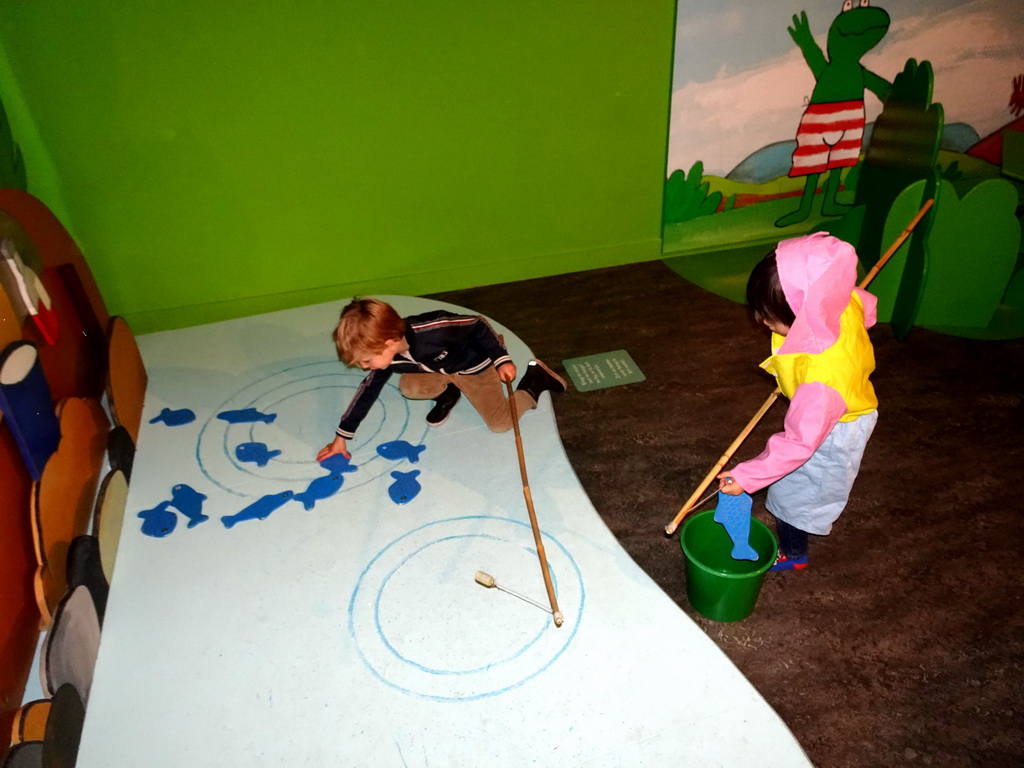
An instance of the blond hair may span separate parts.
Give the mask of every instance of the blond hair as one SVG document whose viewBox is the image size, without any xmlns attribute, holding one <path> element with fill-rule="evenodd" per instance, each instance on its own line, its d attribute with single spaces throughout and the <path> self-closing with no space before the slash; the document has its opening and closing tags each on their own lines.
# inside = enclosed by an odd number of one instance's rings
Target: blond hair
<svg viewBox="0 0 1024 768">
<path fill-rule="evenodd" d="M 336 328 L 333 333 L 333 339 L 340 359 L 347 365 L 353 365 L 361 358 L 374 355 L 382 351 L 387 341 L 403 339 L 406 329 L 406 323 L 391 305 L 377 299 L 363 298 L 355 298 L 342 311 Z"/>
</svg>

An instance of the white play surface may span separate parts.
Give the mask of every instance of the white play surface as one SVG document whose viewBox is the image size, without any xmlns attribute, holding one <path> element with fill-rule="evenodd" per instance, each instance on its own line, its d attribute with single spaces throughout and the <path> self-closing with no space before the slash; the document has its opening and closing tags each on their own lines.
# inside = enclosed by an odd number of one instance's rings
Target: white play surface
<svg viewBox="0 0 1024 768">
<path fill-rule="evenodd" d="M 345 475 L 341 490 L 308 510 L 292 499 L 264 519 L 243 520 L 229 529 L 220 520 L 271 494 L 303 491 L 326 472 L 314 461 L 363 375 L 337 362 L 329 336 L 344 301 L 148 336 L 138 338 L 149 376 L 145 413 L 77 767 L 81 768 L 228 768 L 232 766 L 359 766 L 370 768 L 537 766 L 809 766 L 809 762 L 782 721 L 718 648 L 627 555 L 600 519 L 574 475 L 559 439 L 549 394 L 521 422 L 530 486 L 565 624 L 557 629 L 546 612 L 500 589 L 487 589 L 474 582 L 475 571 L 487 571 L 502 587 L 548 603 L 523 494 L 513 433 L 492 434 L 465 399 L 441 428 L 429 429 L 423 420 L 432 403 L 405 401 L 394 378 L 350 445 L 355 472 Z M 210 518 L 192 527 L 179 512 L 174 530 L 161 538 L 145 534 L 137 514 L 168 500 L 179 483 L 206 495 L 201 511 Z M 400 506 L 388 496 L 392 472 L 417 470 L 421 492 Z M 380 457 L 375 447 L 395 439 L 426 446 L 417 463 Z M 251 441 L 282 451 L 263 467 L 236 458 L 235 447 Z M 409 297 L 386 297 L 403 315 L 439 308 L 472 310 Z M 216 414 L 250 407 L 277 416 L 271 423 L 228 423 Z M 197 418 L 187 425 L 148 424 L 164 408 L 191 409 Z M 495 322 L 521 372 L 532 353 L 512 332 Z"/>
</svg>

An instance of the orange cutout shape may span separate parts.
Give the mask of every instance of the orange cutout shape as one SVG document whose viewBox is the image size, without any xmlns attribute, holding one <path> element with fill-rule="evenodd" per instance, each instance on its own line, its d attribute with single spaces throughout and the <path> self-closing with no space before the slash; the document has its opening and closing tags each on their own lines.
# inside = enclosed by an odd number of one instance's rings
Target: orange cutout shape
<svg viewBox="0 0 1024 768">
<path fill-rule="evenodd" d="M 116 423 L 128 431 L 134 443 L 138 445 L 138 436 L 148 378 L 134 335 L 125 320 L 118 316 L 113 316 L 110 321 L 108 332 L 108 365 L 107 394 L 113 416 Z"/>
<path fill-rule="evenodd" d="M 36 699 L 25 704 L 19 709 L 12 730 L 12 744 L 28 741 L 40 741 L 44 739 L 46 723 L 50 710 L 50 699 Z"/>
<path fill-rule="evenodd" d="M 35 581 L 36 600 L 45 625 L 49 625 L 56 606 L 68 588 L 66 567 L 68 550 L 72 539 L 87 532 L 90 526 L 94 500 L 104 456 L 109 422 L 98 401 L 91 398 L 67 398 L 59 403 L 57 411 L 61 430 L 61 441 L 45 466 L 40 480 L 33 484 L 31 499 L 33 534 L 38 565 Z"/>
</svg>

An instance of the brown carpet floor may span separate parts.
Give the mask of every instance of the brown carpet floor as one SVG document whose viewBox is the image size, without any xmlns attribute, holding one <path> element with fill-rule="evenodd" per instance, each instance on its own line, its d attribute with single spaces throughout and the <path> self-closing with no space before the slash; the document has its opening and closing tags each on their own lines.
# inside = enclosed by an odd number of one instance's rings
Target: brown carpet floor
<svg viewBox="0 0 1024 768">
<path fill-rule="evenodd" d="M 804 572 L 768 573 L 754 613 L 740 622 L 718 623 L 703 618 L 689 606 L 679 542 L 663 529 L 773 389 L 773 381 L 756 366 L 768 354 L 768 339 L 749 324 L 743 307 L 690 284 L 659 261 L 432 295 L 492 317 L 510 328 L 557 371 L 568 358 L 625 348 L 648 379 L 642 383 L 556 396 L 555 413 L 566 452 L 594 506 L 630 555 L 726 653 L 784 719 L 816 766 L 1024 766 L 1024 630 L 1022 504 L 1016 483 L 1024 476 L 1024 341 L 980 343 L 915 328 L 904 342 L 896 341 L 886 324 L 871 330 L 878 366 L 873 378 L 880 401 L 880 418 L 847 509 L 828 537 L 812 537 L 810 567 Z M 734 462 L 757 455 L 768 435 L 780 428 L 787 401 L 778 402 L 737 452 Z M 772 526 L 761 493 L 754 495 L 754 515 Z"/>
</svg>

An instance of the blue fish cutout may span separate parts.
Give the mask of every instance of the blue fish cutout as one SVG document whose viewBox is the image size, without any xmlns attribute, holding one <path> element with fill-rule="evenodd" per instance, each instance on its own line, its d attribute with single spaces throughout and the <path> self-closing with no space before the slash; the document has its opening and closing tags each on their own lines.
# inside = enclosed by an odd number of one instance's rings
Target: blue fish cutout
<svg viewBox="0 0 1024 768">
<path fill-rule="evenodd" d="M 179 484 L 172 487 L 172 500 L 168 503 L 189 519 L 188 528 L 192 528 L 210 518 L 202 512 L 203 502 L 207 497 L 185 484 Z"/>
<path fill-rule="evenodd" d="M 319 462 L 320 466 L 332 473 L 348 473 L 356 471 L 358 467 L 350 463 L 351 459 L 339 453 L 340 454 L 334 454 Z"/>
<path fill-rule="evenodd" d="M 255 502 L 233 515 L 222 516 L 221 520 L 225 527 L 229 529 L 239 522 L 252 519 L 264 519 L 292 498 L 294 494 L 291 490 L 275 494 L 265 495 Z"/>
<path fill-rule="evenodd" d="M 389 497 L 397 504 L 404 504 L 409 502 L 417 496 L 421 489 L 421 485 L 415 478 L 420 474 L 420 470 L 414 470 L 409 472 L 394 471 L 390 474 L 396 480 L 388 489 Z"/>
<path fill-rule="evenodd" d="M 339 491 L 343 484 L 344 479 L 341 474 L 334 474 L 314 479 L 305 491 L 297 494 L 293 497 L 295 501 L 300 501 L 306 510 L 312 510 L 317 501 L 330 497 Z"/>
<path fill-rule="evenodd" d="M 265 467 L 273 457 L 281 454 L 281 450 L 268 450 L 268 446 L 264 443 L 260 442 L 246 442 L 237 446 L 235 450 L 236 456 L 240 461 L 245 462 L 255 463 L 260 467 Z"/>
<path fill-rule="evenodd" d="M 255 422 L 272 423 L 276 418 L 277 414 L 265 414 L 252 407 L 246 409 L 225 411 L 217 414 L 217 418 L 232 423 L 251 423 Z"/>
<path fill-rule="evenodd" d="M 161 410 L 160 414 L 149 421 L 150 424 L 162 422 L 168 426 L 178 426 L 190 423 L 196 419 L 195 413 L 189 409 L 179 409 L 175 410 L 166 407 Z"/>
<path fill-rule="evenodd" d="M 744 493 L 734 496 L 719 492 L 717 506 L 713 519 L 724 527 L 733 543 L 732 558 L 738 560 L 744 560 L 757 561 L 758 553 L 749 543 L 749 537 L 752 503 L 752 499 L 748 494 Z"/>
<path fill-rule="evenodd" d="M 177 522 L 177 516 L 168 509 L 170 502 L 164 501 L 155 507 L 138 513 L 138 517 L 143 519 L 142 532 L 146 535 L 154 537 L 163 537 L 173 532 Z"/>
<path fill-rule="evenodd" d="M 407 459 L 412 463 L 417 463 L 421 452 L 427 447 L 424 445 L 414 446 L 408 442 L 403 440 L 397 440 L 377 445 L 377 453 L 388 460 L 398 460 Z"/>
</svg>

